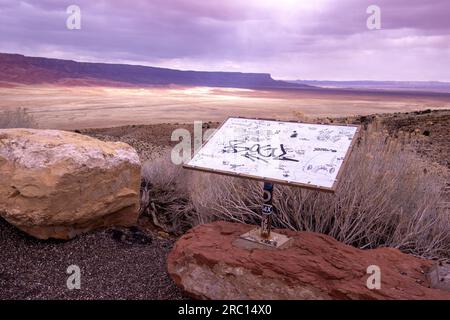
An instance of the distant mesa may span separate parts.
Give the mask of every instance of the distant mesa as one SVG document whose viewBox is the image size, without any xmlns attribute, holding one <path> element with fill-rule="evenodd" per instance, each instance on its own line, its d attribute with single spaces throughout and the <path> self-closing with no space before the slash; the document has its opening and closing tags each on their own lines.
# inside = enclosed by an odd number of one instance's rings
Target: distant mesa
<svg viewBox="0 0 450 320">
<path fill-rule="evenodd" d="M 450 92 L 450 82 L 436 81 L 373 81 L 369 80 L 351 81 L 341 81 L 319 80 L 286 80 L 291 83 L 307 85 L 318 88 L 339 89 L 375 90 L 394 91 L 411 91 L 442 92 L 446 93 Z"/>
<path fill-rule="evenodd" d="M 95 85 L 140 86 L 159 86 L 176 85 L 245 88 L 300 88 L 311 87 L 308 85 L 275 80 L 267 73 L 214 72 L 198 71 L 185 71 L 163 68 L 121 64 L 93 63 L 79 62 L 67 60 L 33 57 L 28 57 L 21 55 L 0 53 L 0 83 L 37 84 L 55 84 L 72 86 Z"/>
</svg>

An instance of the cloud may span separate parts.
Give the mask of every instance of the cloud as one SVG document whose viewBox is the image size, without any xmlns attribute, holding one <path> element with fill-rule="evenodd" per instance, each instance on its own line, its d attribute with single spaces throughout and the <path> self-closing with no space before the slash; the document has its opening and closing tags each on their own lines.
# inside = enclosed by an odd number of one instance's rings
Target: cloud
<svg viewBox="0 0 450 320">
<path fill-rule="evenodd" d="M 417 0 L 343 0 L 339 1 L 323 0 L 229 0 L 225 1 L 177 0 L 90 1 L 86 0 L 56 1 L 46 0 L 32 1 L 0 0 L 0 51 L 21 53 L 34 56 L 44 56 L 89 61 L 122 62 L 188 69 L 269 72 L 276 78 L 347 79 L 450 80 L 450 75 L 446 73 L 450 48 L 450 19 L 446 16 L 450 9 L 450 3 L 446 0 L 421 1 Z M 75 3 L 81 8 L 82 18 L 81 30 L 66 30 L 66 7 Z M 366 8 L 372 4 L 380 6 L 382 18 L 382 30 L 368 30 L 366 26 Z"/>
</svg>

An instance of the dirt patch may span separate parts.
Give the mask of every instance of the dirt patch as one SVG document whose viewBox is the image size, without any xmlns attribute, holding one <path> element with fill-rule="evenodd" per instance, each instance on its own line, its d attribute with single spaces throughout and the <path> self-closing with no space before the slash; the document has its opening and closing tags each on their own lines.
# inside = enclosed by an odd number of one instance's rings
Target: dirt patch
<svg viewBox="0 0 450 320">
<path fill-rule="evenodd" d="M 407 133 L 415 138 L 415 146 L 418 153 L 442 165 L 447 166 L 450 170 L 450 110 L 437 111 L 427 110 L 425 111 L 401 114 L 397 114 L 386 116 L 384 122 L 388 129 L 394 134 L 400 131 Z"/>
<path fill-rule="evenodd" d="M 170 152 L 171 147 L 175 146 L 180 141 L 171 141 L 171 137 L 174 130 L 179 129 L 185 129 L 189 131 L 192 137 L 194 137 L 194 124 L 164 123 L 165 124 L 145 125 L 136 125 L 97 129 L 93 129 L 77 130 L 77 132 L 91 136 L 104 141 L 119 141 L 127 143 L 136 149 L 140 157 L 141 161 L 152 160 Z M 202 125 L 203 132 L 210 128 L 217 128 L 220 123 L 218 122 L 207 122 Z"/>
</svg>

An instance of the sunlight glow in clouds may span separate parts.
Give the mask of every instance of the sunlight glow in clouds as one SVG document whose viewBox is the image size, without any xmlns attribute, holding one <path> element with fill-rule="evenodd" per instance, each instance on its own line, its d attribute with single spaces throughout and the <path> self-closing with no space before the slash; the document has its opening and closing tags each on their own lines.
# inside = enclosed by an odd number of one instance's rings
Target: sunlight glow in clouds
<svg viewBox="0 0 450 320">
<path fill-rule="evenodd" d="M 141 64 L 183 69 L 258 72 L 270 73 L 277 79 L 329 79 L 341 80 L 362 79 L 385 80 L 435 80 L 450 81 L 450 18 L 450 1 L 446 0 L 342 0 L 338 1 L 324 0 L 208 0 L 136 0 L 132 1 L 106 0 L 93 1 L 83 0 L 70 1 L 42 0 L 0 0 L 0 52 L 20 53 L 33 56 L 43 56 L 88 61 Z M 80 6 L 82 13 L 82 30 L 66 30 L 66 8 L 73 4 Z M 381 8 L 382 30 L 368 30 L 366 26 L 367 7 L 373 3 Z"/>
</svg>

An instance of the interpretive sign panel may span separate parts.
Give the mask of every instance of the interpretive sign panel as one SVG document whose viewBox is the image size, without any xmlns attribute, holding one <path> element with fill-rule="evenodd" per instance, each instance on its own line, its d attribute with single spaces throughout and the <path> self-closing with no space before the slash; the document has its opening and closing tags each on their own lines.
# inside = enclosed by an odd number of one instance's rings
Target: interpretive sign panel
<svg viewBox="0 0 450 320">
<path fill-rule="evenodd" d="M 341 168 L 349 153 L 358 129 L 358 126 L 313 124 L 294 122 L 241 118 L 228 118 L 185 166 L 186 168 L 251 178 L 269 182 L 280 183 L 329 191 L 334 191 Z"/>
</svg>

